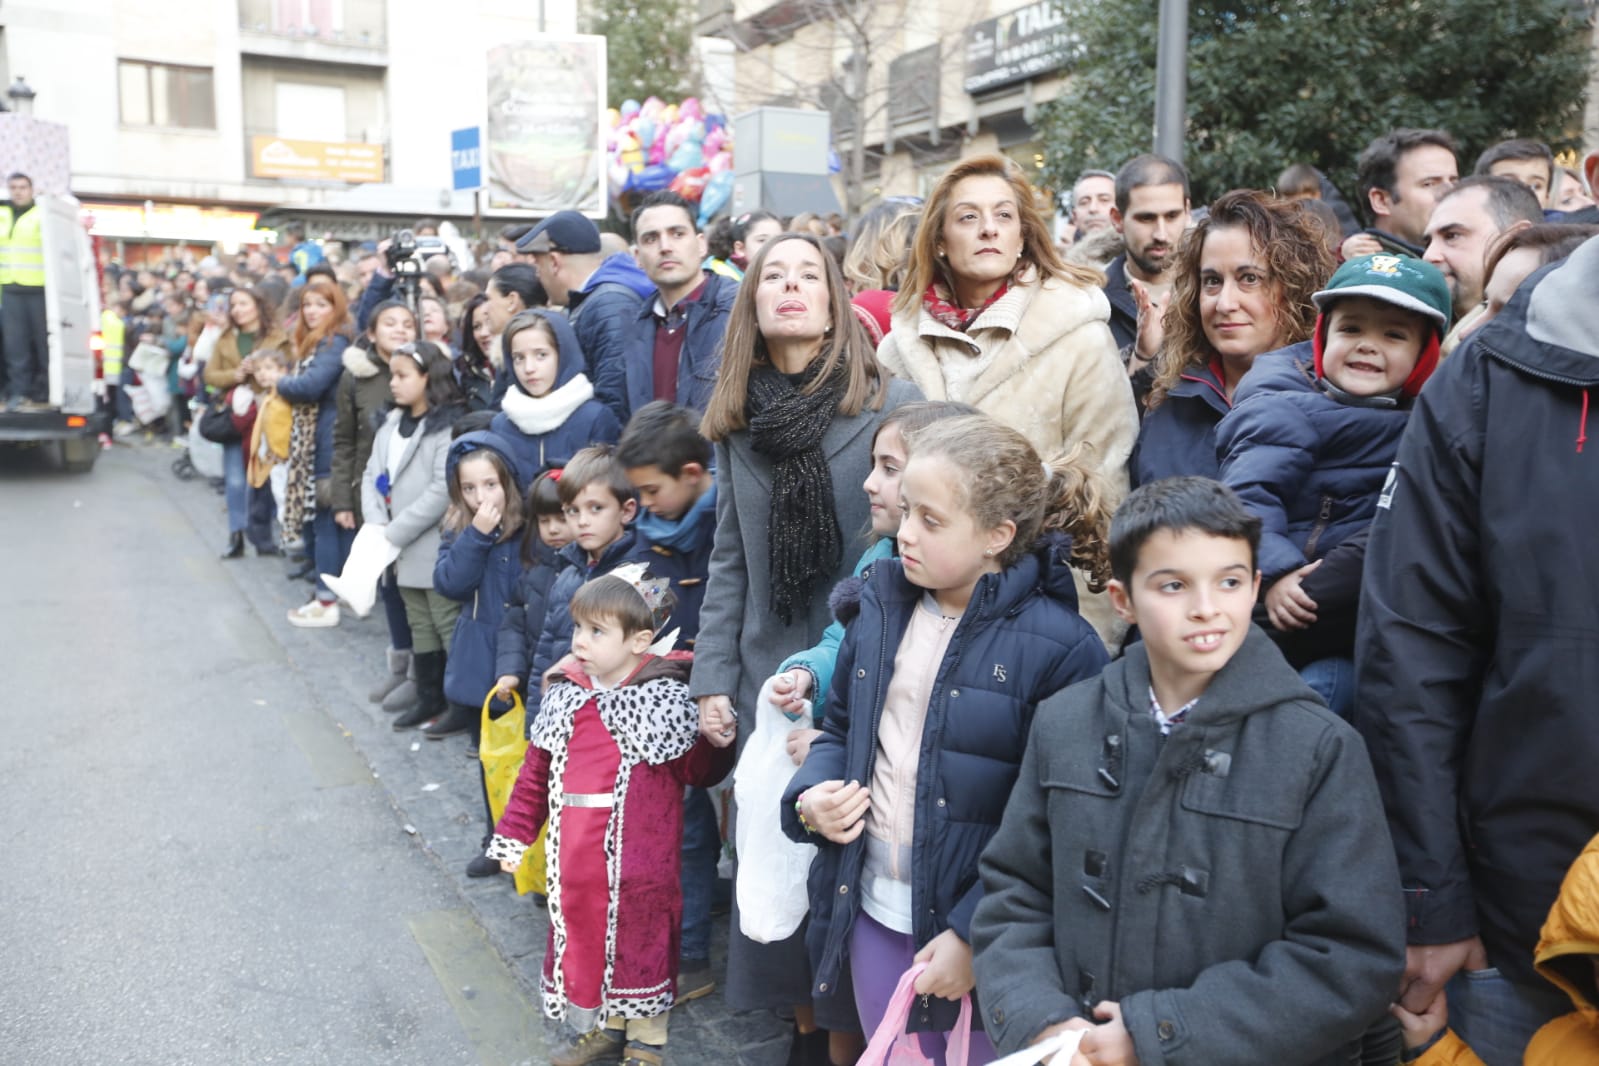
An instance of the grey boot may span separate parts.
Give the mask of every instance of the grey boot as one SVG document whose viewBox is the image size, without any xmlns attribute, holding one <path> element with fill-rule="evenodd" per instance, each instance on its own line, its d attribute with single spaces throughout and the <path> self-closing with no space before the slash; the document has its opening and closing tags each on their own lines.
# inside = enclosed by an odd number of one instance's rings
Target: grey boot
<svg viewBox="0 0 1599 1066">
<path fill-rule="evenodd" d="M 408 680 L 412 666 L 410 651 L 390 648 L 386 651 L 388 671 L 380 682 L 373 686 L 368 697 L 370 702 L 381 703 L 393 692 Z"/>
</svg>

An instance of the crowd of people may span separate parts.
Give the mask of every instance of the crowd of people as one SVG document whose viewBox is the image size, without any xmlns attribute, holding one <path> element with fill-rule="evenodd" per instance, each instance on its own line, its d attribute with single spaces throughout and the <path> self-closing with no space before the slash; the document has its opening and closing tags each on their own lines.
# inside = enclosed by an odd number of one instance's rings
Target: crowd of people
<svg viewBox="0 0 1599 1066">
<path fill-rule="evenodd" d="M 436 255 L 410 300 L 383 248 L 334 265 L 298 233 L 288 262 L 121 277 L 110 311 L 139 342 L 165 346 L 224 452 L 230 536 L 223 555 L 290 553 L 314 589 L 288 622 L 313 630 L 381 600 L 391 644 L 371 699 L 431 740 L 466 734 L 526 701 L 528 752 L 501 812 L 484 777 L 484 847 L 466 872 L 483 878 L 546 864 L 543 1008 L 573 1030 L 553 1063 L 661 1066 L 672 1007 L 723 985 L 729 1006 L 792 1017 L 791 1066 L 850 1066 L 876 1033 L 915 1043 L 929 1061 L 983 1062 L 1029 1047 L 1073 1066 L 1168 1062 L 1429 1063 L 1599 1062 L 1595 759 L 1596 583 L 1582 559 L 1595 480 L 1584 445 L 1599 353 L 1591 312 L 1599 220 L 1585 178 L 1530 140 L 1491 146 L 1464 179 L 1447 132 L 1403 129 L 1379 135 L 1359 158 L 1359 215 L 1313 167 L 1288 166 L 1273 190 L 1234 190 L 1198 207 L 1181 164 L 1150 154 L 1083 177 L 1072 191 L 1073 232 L 1059 240 L 1023 170 L 1000 155 L 961 159 L 920 199 L 885 200 L 854 225 L 753 212 L 701 233 L 693 207 L 666 191 L 636 205 L 625 241 L 572 211 L 504 232 L 485 273 L 461 275 Z M 815 849 L 787 891 L 806 913 L 775 934 L 765 898 L 736 893 L 725 975 L 713 975 L 710 952 L 730 779 L 772 720 L 789 762 L 779 802 L 733 811 L 742 838 Z M 376 550 L 377 587 L 352 574 Z"/>
</svg>

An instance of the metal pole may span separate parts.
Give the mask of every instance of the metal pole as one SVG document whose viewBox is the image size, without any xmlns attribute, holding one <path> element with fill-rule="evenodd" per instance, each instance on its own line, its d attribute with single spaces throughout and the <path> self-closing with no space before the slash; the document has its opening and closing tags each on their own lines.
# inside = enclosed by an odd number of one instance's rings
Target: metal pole
<svg viewBox="0 0 1599 1066">
<path fill-rule="evenodd" d="M 1154 151 L 1179 163 L 1183 162 L 1185 142 L 1188 12 L 1188 0 L 1161 0 L 1157 57 L 1156 107 L 1154 137 Z"/>
</svg>

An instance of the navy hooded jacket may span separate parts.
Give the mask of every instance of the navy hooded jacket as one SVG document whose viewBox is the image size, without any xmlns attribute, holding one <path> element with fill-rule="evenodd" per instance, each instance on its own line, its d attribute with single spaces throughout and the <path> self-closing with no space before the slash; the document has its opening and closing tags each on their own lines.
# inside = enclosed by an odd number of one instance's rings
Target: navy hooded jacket
<svg viewBox="0 0 1599 1066">
<path fill-rule="evenodd" d="M 315 442 L 314 475 L 317 479 L 330 477 L 333 451 L 333 427 L 337 410 L 336 399 L 337 388 L 343 372 L 342 356 L 351 341 L 343 334 L 333 334 L 323 338 L 317 345 L 308 361 L 303 362 L 298 373 L 281 376 L 276 387 L 279 396 L 292 404 L 318 404 Z"/>
<path fill-rule="evenodd" d="M 457 534 L 442 537 L 433 575 L 433 590 L 462 604 L 449 647 L 444 684 L 446 697 L 453 702 L 477 709 L 496 680 L 497 641 L 506 606 L 521 574 L 520 535 L 501 541 L 497 535 L 486 535 L 470 524 Z M 464 434 L 452 443 L 446 459 L 446 482 L 453 482 L 459 463 L 469 454 L 484 451 L 495 453 L 507 465 L 514 481 L 504 489 L 514 493 L 519 479 L 515 457 L 504 439 L 488 430 Z"/>
<path fill-rule="evenodd" d="M 597 563 L 589 564 L 586 551 L 576 543 L 569 544 L 558 553 L 565 565 L 557 574 L 547 595 L 543 626 L 531 666 L 529 696 L 537 693 L 540 679 L 569 651 L 574 626 L 570 611 L 570 601 L 584 582 L 604 575 L 628 562 L 650 562 L 650 553 L 629 526 L 620 538 L 606 549 Z"/>
<path fill-rule="evenodd" d="M 1342 401 L 1327 391 L 1327 383 L 1316 376 L 1311 340 L 1259 356 L 1235 390 L 1233 410 L 1215 428 L 1220 477 L 1263 523 L 1258 562 L 1265 586 L 1320 557 L 1371 523 L 1383 483 L 1396 457 L 1401 435 L 1409 416 L 1410 400 L 1388 407 L 1358 405 Z"/>
<path fill-rule="evenodd" d="M 930 691 L 917 772 L 911 871 L 915 942 L 918 950 L 948 928 L 970 944 L 970 920 L 983 893 L 977 859 L 998 828 L 1019 770 L 1037 704 L 1070 684 L 1097 676 L 1108 661 L 1102 640 L 1076 610 L 1076 588 L 1067 559 L 1070 540 L 1056 534 L 1001 573 L 982 576 L 954 633 Z M 810 874 L 811 913 L 806 937 L 816 996 L 837 988 L 847 958 L 851 927 L 859 910 L 866 837 L 840 847 L 803 830 L 794 806 L 803 791 L 827 780 L 869 782 L 878 751 L 877 728 L 900 640 L 928 590 L 908 582 L 898 559 L 879 561 L 864 578 L 858 616 L 848 622 L 821 731 L 784 794 L 780 813 L 784 830 L 792 839 L 820 846 Z M 909 1031 L 948 1031 L 955 1022 L 958 1004 L 922 996 L 911 1014 Z M 834 599 L 849 608 L 846 581 Z"/>
<path fill-rule="evenodd" d="M 596 388 L 597 398 L 617 416 L 619 422 L 623 420 L 623 378 L 611 364 L 621 365 L 628 331 L 643 302 L 657 289 L 629 254 L 617 253 L 604 260 L 581 290 L 568 293 L 568 312 L 587 360 L 587 371 Z"/>
<path fill-rule="evenodd" d="M 495 678 L 510 676 L 519 678 L 525 695 L 536 695 L 538 687 L 527 684 L 542 632 L 549 594 L 558 574 L 569 565 L 568 560 L 538 538 L 535 518 L 529 518 L 533 526 L 525 533 L 534 539 L 533 554 L 535 562 L 521 570 L 508 596 L 496 641 Z"/>
<path fill-rule="evenodd" d="M 592 444 L 617 442 L 621 426 L 609 409 L 592 397 L 592 384 L 584 374 L 584 351 L 571 324 L 559 312 L 543 309 L 533 310 L 550 324 L 557 341 L 559 364 L 557 378 L 550 393 L 538 398 L 529 397 L 519 383 L 513 384 L 502 399 L 502 410 L 492 421 L 489 429 L 505 439 L 515 455 L 524 493 L 538 475 L 551 467 L 563 467 L 574 453 Z"/>
<path fill-rule="evenodd" d="M 703 414 L 707 406 L 720 368 L 722 342 L 739 283 L 721 275 L 705 272 L 705 288 L 698 298 L 681 304 L 685 313 L 684 338 L 676 373 L 674 402 Z M 634 412 L 655 399 L 654 345 L 658 327 L 655 311 L 656 292 L 652 292 L 643 302 L 636 316 L 630 322 L 621 358 L 610 365 L 607 378 L 596 382 L 597 396 L 620 395 L 619 418 L 624 425 Z"/>
<path fill-rule="evenodd" d="M 1163 403 L 1145 414 L 1129 465 L 1131 486 L 1135 488 L 1167 477 L 1198 476 L 1216 479 L 1219 470 L 1215 440 L 1216 426 L 1231 408 L 1222 382 L 1211 367 L 1187 369 L 1168 393 Z"/>
</svg>

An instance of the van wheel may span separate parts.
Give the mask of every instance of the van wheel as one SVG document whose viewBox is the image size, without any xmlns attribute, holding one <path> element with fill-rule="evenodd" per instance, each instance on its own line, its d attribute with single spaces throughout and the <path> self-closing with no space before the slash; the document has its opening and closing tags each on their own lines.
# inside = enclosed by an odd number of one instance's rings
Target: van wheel
<svg viewBox="0 0 1599 1066">
<path fill-rule="evenodd" d="M 82 474 L 91 472 L 100 450 L 97 441 L 91 437 L 80 437 L 61 441 L 61 457 L 64 468 L 68 473 Z"/>
</svg>

